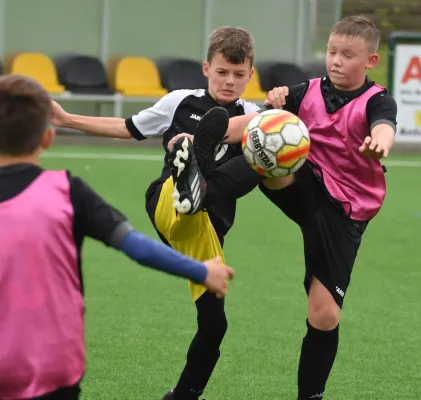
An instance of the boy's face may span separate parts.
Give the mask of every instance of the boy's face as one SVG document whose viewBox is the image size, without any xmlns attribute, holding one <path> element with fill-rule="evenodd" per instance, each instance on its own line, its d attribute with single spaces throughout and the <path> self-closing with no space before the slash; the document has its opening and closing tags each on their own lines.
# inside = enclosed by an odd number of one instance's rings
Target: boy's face
<svg viewBox="0 0 421 400">
<path fill-rule="evenodd" d="M 378 54 L 372 52 L 368 43 L 362 37 L 351 37 L 342 35 L 332 34 L 329 39 L 326 56 L 326 64 L 329 77 L 336 88 L 342 90 L 355 90 L 362 86 L 365 80 L 367 70 L 373 68 L 377 64 L 378 58 Z"/>
<path fill-rule="evenodd" d="M 223 57 L 221 53 L 216 53 L 209 64 L 206 60 L 203 65 L 203 73 L 208 79 L 208 90 L 211 95 L 219 104 L 223 105 L 231 102 L 239 98 L 244 92 L 247 84 L 250 80 L 253 73 L 253 69 L 250 64 L 250 59 L 241 64 L 232 64 Z"/>
</svg>

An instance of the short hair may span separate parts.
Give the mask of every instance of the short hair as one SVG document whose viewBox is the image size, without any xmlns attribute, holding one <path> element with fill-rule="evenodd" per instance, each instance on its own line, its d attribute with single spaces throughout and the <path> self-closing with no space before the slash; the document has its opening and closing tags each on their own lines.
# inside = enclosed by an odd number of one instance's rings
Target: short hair
<svg viewBox="0 0 421 400">
<path fill-rule="evenodd" d="M 224 26 L 216 29 L 210 34 L 209 46 L 207 56 L 207 60 L 210 64 L 216 53 L 221 53 L 224 58 L 229 62 L 233 64 L 241 64 L 250 59 L 250 65 L 253 66 L 254 56 L 254 40 L 251 34 L 243 28 L 237 27 Z"/>
<path fill-rule="evenodd" d="M 348 16 L 335 24 L 331 31 L 331 34 L 341 35 L 351 37 L 358 37 L 364 39 L 369 45 L 371 51 L 376 52 L 378 48 L 380 41 L 380 33 L 376 26 L 374 22 L 368 18 L 364 16 Z"/>
<path fill-rule="evenodd" d="M 41 85 L 31 78 L 17 74 L 11 74 L 0 77 L 0 153 L 14 156 L 27 155 L 33 153 L 40 146 L 44 132 L 48 126 L 51 112 L 51 101 L 49 96 Z"/>
</svg>

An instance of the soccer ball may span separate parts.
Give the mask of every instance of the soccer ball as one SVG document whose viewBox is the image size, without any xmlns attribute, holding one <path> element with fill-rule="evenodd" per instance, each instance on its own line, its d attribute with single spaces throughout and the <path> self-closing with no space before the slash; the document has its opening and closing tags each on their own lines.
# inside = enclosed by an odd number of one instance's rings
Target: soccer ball
<svg viewBox="0 0 421 400">
<path fill-rule="evenodd" d="M 275 177 L 291 175 L 299 169 L 304 163 L 308 156 L 310 148 L 310 137 L 306 126 L 296 115 L 284 110 L 268 110 L 261 113 L 250 121 L 244 133 L 242 143 L 243 154 L 250 166 L 260 174 L 269 177 Z"/>
</svg>

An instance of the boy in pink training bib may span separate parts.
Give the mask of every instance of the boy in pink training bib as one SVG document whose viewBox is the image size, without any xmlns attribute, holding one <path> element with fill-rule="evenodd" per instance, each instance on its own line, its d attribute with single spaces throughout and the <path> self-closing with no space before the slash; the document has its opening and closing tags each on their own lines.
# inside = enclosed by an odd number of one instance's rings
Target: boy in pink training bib
<svg viewBox="0 0 421 400">
<path fill-rule="evenodd" d="M 394 142 L 397 109 L 395 101 L 386 90 L 368 79 L 365 73 L 377 64 L 380 35 L 374 24 L 364 17 L 348 17 L 337 23 L 331 31 L 327 48 L 326 61 L 328 76 L 291 87 L 276 88 L 269 92 L 265 105 L 274 108 L 282 108 L 299 116 L 308 128 L 311 140 L 311 148 L 307 162 L 294 176 L 267 179 L 259 185 L 262 192 L 290 218 L 300 226 L 303 235 L 306 272 L 304 284 L 308 295 L 308 307 L 307 332 L 302 344 L 298 375 L 298 396 L 300 400 L 324 398 L 326 383 L 336 356 L 339 339 L 339 322 L 341 310 L 362 236 L 369 222 L 379 211 L 385 198 L 386 188 L 383 169 L 379 160 L 387 156 Z M 227 134 L 229 143 L 240 141 L 246 125 L 253 118 L 254 114 L 231 119 Z M 229 193 L 230 175 L 226 174 L 227 187 L 222 188 L 223 193 Z M 229 173 L 236 174 L 234 169 Z"/>
<path fill-rule="evenodd" d="M 81 271 L 81 249 L 84 237 L 88 236 L 125 253 L 128 257 L 143 265 L 204 284 L 211 291 L 221 297 L 226 294 L 226 281 L 233 277 L 233 270 L 214 259 L 203 263 L 195 261 L 137 232 L 120 212 L 109 205 L 84 182 L 67 171 L 48 171 L 37 166 L 41 149 L 50 147 L 55 132 L 48 127 L 51 110 L 51 100 L 43 88 L 32 79 L 18 75 L 0 77 L 0 306 L 0 400 L 38 399 L 49 400 L 73 400 L 79 398 L 80 384 L 85 368 L 84 321 L 83 289 Z"/>
<path fill-rule="evenodd" d="M 291 88 L 284 108 L 298 115 L 308 127 L 311 139 L 311 148 L 308 161 L 295 176 L 284 179 L 268 180 L 261 185 L 261 189 L 266 196 L 300 226 L 303 235 L 306 267 L 305 287 L 309 297 L 308 306 L 307 333 L 303 340 L 298 375 L 299 400 L 304 400 L 324 397 L 326 383 L 335 359 L 338 347 L 340 310 L 349 284 L 352 270 L 363 233 L 368 223 L 379 211 L 385 198 L 386 188 L 383 169 L 379 160 L 387 156 L 393 144 L 396 127 L 396 103 L 384 88 L 370 81 L 366 76 L 366 71 L 374 67 L 379 59 L 376 51 L 379 43 L 380 35 L 373 23 L 363 17 L 350 17 L 341 21 L 332 29 L 327 48 L 326 63 L 329 76 L 312 80 L 301 86 Z M 275 89 L 268 96 L 268 103 L 275 107 L 282 97 L 279 90 Z"/>
</svg>

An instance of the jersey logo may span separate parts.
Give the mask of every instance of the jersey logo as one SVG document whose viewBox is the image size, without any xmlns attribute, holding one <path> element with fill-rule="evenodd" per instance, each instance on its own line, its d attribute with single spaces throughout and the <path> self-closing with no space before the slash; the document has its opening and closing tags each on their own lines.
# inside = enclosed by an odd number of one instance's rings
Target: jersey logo
<svg viewBox="0 0 421 400">
<path fill-rule="evenodd" d="M 190 118 L 199 121 L 201 120 L 201 116 L 199 116 L 195 114 L 191 114 Z"/>
</svg>

